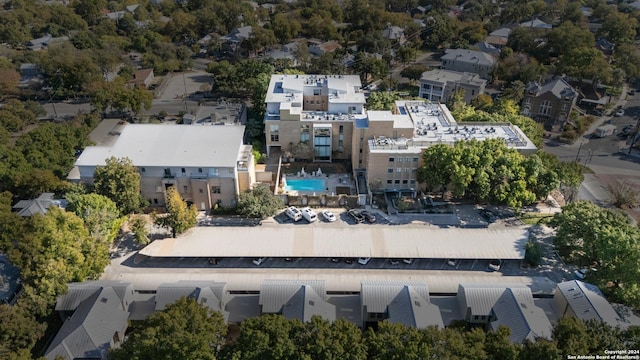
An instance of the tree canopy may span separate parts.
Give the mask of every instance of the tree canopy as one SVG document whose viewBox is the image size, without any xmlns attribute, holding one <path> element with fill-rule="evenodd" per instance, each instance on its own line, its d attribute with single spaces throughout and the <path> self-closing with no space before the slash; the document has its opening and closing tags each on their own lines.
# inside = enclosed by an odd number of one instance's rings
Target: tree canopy
<svg viewBox="0 0 640 360">
<path fill-rule="evenodd" d="M 179 359 L 186 360 L 215 360 L 218 347 L 224 343 L 227 327 L 221 314 L 210 309 L 206 304 L 198 303 L 194 299 L 183 297 L 173 304 L 168 305 L 165 310 L 154 313 L 141 323 L 133 332 L 128 335 L 128 340 L 118 349 L 112 350 L 107 357 L 111 360 L 144 360 L 148 359 L 169 360 Z"/>
<path fill-rule="evenodd" d="M 125 158 L 118 159 L 112 157 L 106 160 L 106 166 L 97 166 L 94 173 L 94 182 L 95 192 L 110 199 L 116 204 L 122 215 L 139 212 L 146 204 L 146 199 L 143 198 L 140 192 L 140 175 L 137 169 L 129 159 Z"/>
<path fill-rule="evenodd" d="M 155 219 L 155 223 L 160 226 L 165 227 L 171 230 L 173 237 L 186 231 L 194 226 L 195 226 L 198 213 L 197 209 L 194 204 L 188 205 L 173 185 L 166 190 L 166 202 L 167 214 L 157 215 Z"/>
<path fill-rule="evenodd" d="M 71 193 L 66 196 L 69 203 L 66 210 L 74 213 L 82 219 L 91 237 L 97 241 L 110 245 L 116 237 L 127 217 L 121 217 L 118 209 L 115 203 L 110 199 L 105 196 L 93 193 L 89 194 L 77 194 Z"/>
<path fill-rule="evenodd" d="M 263 219 L 269 216 L 273 216 L 278 210 L 283 208 L 284 205 L 281 199 L 273 194 L 267 186 L 257 186 L 253 189 L 244 191 L 245 192 L 240 193 L 237 205 L 237 212 L 242 215 L 253 218 L 259 218 Z"/>
</svg>

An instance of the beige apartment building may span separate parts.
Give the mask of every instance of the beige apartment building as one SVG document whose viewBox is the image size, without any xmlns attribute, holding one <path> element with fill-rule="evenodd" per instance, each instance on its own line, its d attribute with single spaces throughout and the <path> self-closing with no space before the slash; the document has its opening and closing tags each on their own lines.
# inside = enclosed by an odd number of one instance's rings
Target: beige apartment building
<svg viewBox="0 0 640 360">
<path fill-rule="evenodd" d="M 366 118 L 364 109 L 365 97 L 362 91 L 360 78 L 356 75 L 272 75 L 266 97 L 265 132 L 267 153 L 270 157 L 273 151 L 279 151 L 281 155 L 291 151 L 293 157 L 321 162 L 328 162 L 338 159 L 349 159 L 352 154 L 351 141 L 354 123 L 358 119 Z"/>
<path fill-rule="evenodd" d="M 76 162 L 80 175 L 80 181 L 91 184 L 96 166 L 104 165 L 107 157 L 129 158 L 138 169 L 141 176 L 141 194 L 148 199 L 151 206 L 160 207 L 165 205 L 166 190 L 170 187 L 175 187 L 183 198 L 201 210 L 211 209 L 215 204 L 234 206 L 240 192 L 250 188 L 256 181 L 254 161 L 250 145 L 243 145 L 244 126 L 226 125 L 181 125 L 127 124 L 116 141 L 110 146 L 91 146 L 86 148 Z"/>
</svg>

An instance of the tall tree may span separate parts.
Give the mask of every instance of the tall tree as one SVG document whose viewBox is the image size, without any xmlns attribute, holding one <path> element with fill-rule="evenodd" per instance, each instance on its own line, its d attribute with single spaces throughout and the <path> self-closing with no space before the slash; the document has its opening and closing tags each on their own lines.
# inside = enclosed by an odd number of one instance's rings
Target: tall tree
<svg viewBox="0 0 640 360">
<path fill-rule="evenodd" d="M 115 203 L 110 199 L 105 196 L 92 193 L 90 194 L 70 194 L 66 197 L 69 203 L 66 209 L 74 213 L 82 219 L 90 234 L 95 240 L 110 245 L 115 239 L 127 217 L 122 217 Z"/>
<path fill-rule="evenodd" d="M 237 207 L 238 214 L 253 218 L 259 218 L 263 219 L 274 214 L 284 206 L 280 198 L 274 195 L 267 186 L 257 186 L 253 189 L 244 191 L 239 196 Z"/>
<path fill-rule="evenodd" d="M 97 166 L 94 173 L 94 184 L 96 193 L 105 196 L 115 202 L 121 214 L 127 214 L 139 212 L 146 204 L 146 199 L 143 198 L 140 192 L 140 175 L 138 170 L 128 158 L 117 159 L 114 157 L 107 159 L 105 166 Z"/>
<path fill-rule="evenodd" d="M 169 360 L 179 359 L 186 360 L 215 360 L 218 348 L 224 343 L 227 328 L 222 315 L 209 309 L 206 304 L 197 303 L 194 299 L 183 297 L 175 303 L 167 306 L 165 310 L 154 313 L 141 323 L 138 329 L 129 336 L 119 349 L 112 350 L 107 357 L 111 360 L 144 360 L 148 359 Z"/>
<path fill-rule="evenodd" d="M 155 223 L 160 226 L 170 229 L 172 233 L 173 237 L 186 231 L 194 226 L 195 226 L 198 213 L 197 208 L 193 204 L 189 206 L 176 189 L 175 187 L 171 186 L 166 190 L 166 203 L 167 213 L 162 215 L 156 216 Z"/>
</svg>

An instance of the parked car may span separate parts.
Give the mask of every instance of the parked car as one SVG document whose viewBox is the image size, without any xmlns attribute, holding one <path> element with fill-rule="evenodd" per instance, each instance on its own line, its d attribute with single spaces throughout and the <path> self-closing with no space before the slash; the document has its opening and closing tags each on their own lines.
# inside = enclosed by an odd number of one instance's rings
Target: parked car
<svg viewBox="0 0 640 360">
<path fill-rule="evenodd" d="M 359 210 L 356 209 L 352 209 L 348 211 L 348 215 L 352 217 L 357 222 L 362 222 L 364 221 L 364 217 Z"/>
<path fill-rule="evenodd" d="M 457 260 L 455 259 L 447 259 L 447 264 L 450 266 L 456 266 L 457 264 Z"/>
<path fill-rule="evenodd" d="M 409 265 L 413 263 L 414 259 L 410 258 L 405 258 L 401 260 L 406 264 L 410 264 Z"/>
<path fill-rule="evenodd" d="M 400 263 L 400 259 L 390 259 L 390 264 L 393 265 L 398 265 Z"/>
<path fill-rule="evenodd" d="M 365 265 L 369 263 L 371 259 L 372 258 L 368 257 L 366 258 L 360 258 L 358 259 L 358 263 L 362 265 Z"/>
<path fill-rule="evenodd" d="M 583 269 L 576 270 L 574 273 L 575 277 L 580 280 L 584 280 L 587 276 L 589 272 L 594 272 L 597 270 L 595 269 L 581 268 Z"/>
<path fill-rule="evenodd" d="M 300 211 L 300 210 L 293 206 L 291 206 L 285 210 L 286 215 L 290 218 L 295 222 L 300 220 L 301 218 L 302 220 L 302 214 Z"/>
<path fill-rule="evenodd" d="M 312 210 L 308 207 L 306 207 L 301 210 L 302 216 L 302 217 L 310 223 L 315 222 L 317 219 L 317 214 Z"/>
<path fill-rule="evenodd" d="M 261 258 L 256 258 L 252 261 L 254 265 L 259 266 L 268 258 L 264 257 L 259 257 Z"/>
<path fill-rule="evenodd" d="M 368 211 L 362 211 L 361 214 L 366 220 L 366 221 L 370 223 L 375 223 L 376 221 L 376 215 Z"/>
<path fill-rule="evenodd" d="M 353 264 L 353 263 L 355 260 L 355 258 L 346 258 L 345 261 L 346 264 Z"/>
<path fill-rule="evenodd" d="M 339 258 L 337 258 L 333 257 L 335 258 L 330 258 L 331 262 L 336 263 L 340 262 L 341 259 Z"/>
<path fill-rule="evenodd" d="M 494 259 L 489 261 L 488 270 L 493 271 L 498 271 L 500 270 L 502 261 L 498 259 Z"/>
<path fill-rule="evenodd" d="M 620 109 L 615 112 L 614 116 L 619 117 L 624 115 L 625 113 L 626 112 L 622 109 Z"/>
<path fill-rule="evenodd" d="M 328 210 L 324 210 L 323 212 L 322 210 L 322 215 L 325 220 L 329 222 L 333 222 L 336 221 L 336 217 L 332 212 Z"/>
</svg>

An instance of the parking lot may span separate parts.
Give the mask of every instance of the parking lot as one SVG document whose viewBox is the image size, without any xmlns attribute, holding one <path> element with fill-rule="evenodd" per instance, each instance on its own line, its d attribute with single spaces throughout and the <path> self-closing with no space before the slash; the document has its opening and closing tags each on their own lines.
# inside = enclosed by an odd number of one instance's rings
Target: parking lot
<svg viewBox="0 0 640 360">
<path fill-rule="evenodd" d="M 311 223 L 303 218 L 297 221 L 294 221 L 283 211 L 273 217 L 273 222 L 280 225 L 297 226 L 362 226 L 385 225 L 391 224 L 390 222 L 386 217 L 381 214 L 371 211 L 370 214 L 374 216 L 375 221 L 371 222 L 365 220 L 361 222 L 358 221 L 353 217 L 349 215 L 347 210 L 343 209 L 328 209 L 336 216 L 336 221 L 330 222 L 325 219 L 321 213 L 323 209 L 314 209 L 318 215 L 318 220 Z M 269 222 L 262 222 L 264 224 Z"/>
</svg>

